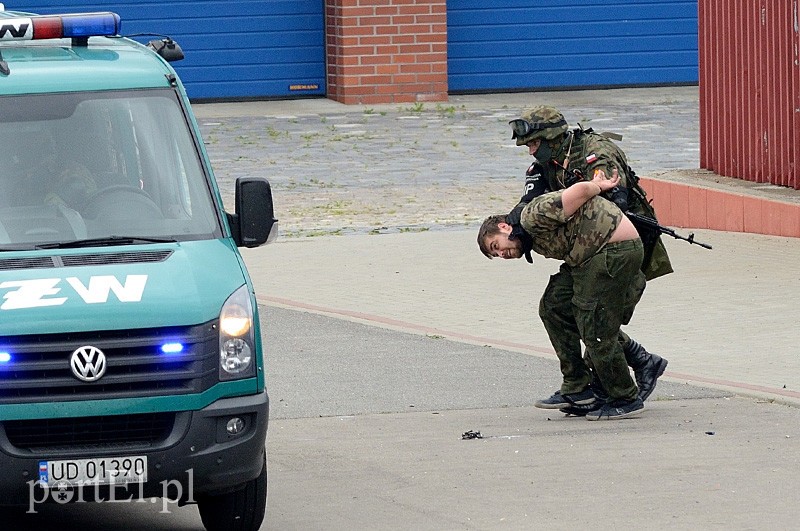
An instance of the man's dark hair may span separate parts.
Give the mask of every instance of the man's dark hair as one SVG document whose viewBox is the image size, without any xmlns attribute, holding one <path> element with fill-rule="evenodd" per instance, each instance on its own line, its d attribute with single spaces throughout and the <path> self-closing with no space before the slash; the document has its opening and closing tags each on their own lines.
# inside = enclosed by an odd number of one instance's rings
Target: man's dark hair
<svg viewBox="0 0 800 531">
<path fill-rule="evenodd" d="M 486 245 L 486 240 L 500 233 L 499 224 L 502 223 L 506 223 L 506 215 L 493 215 L 486 218 L 479 229 L 477 240 L 480 250 L 487 258 L 492 259 L 493 257 L 490 251 Z"/>
</svg>

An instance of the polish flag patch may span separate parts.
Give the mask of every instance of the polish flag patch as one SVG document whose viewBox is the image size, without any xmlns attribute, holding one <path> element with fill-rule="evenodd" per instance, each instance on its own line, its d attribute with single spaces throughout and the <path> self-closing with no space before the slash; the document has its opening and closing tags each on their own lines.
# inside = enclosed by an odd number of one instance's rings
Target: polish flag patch
<svg viewBox="0 0 800 531">
<path fill-rule="evenodd" d="M 588 164 L 590 164 L 596 161 L 598 158 L 595 153 L 591 153 L 585 158 L 585 162 Z"/>
</svg>

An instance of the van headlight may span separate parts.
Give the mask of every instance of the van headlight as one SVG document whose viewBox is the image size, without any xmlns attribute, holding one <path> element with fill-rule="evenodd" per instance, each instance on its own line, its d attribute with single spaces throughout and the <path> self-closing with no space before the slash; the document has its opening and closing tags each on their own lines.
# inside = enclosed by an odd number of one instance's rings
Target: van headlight
<svg viewBox="0 0 800 531">
<path fill-rule="evenodd" d="M 220 314 L 220 338 L 219 342 L 220 350 L 220 361 L 219 376 L 220 380 L 230 380 L 251 377 L 255 375 L 255 361 L 254 356 L 255 348 L 253 318 L 253 312 L 249 292 L 245 284 L 232 294 L 223 305 Z"/>
</svg>

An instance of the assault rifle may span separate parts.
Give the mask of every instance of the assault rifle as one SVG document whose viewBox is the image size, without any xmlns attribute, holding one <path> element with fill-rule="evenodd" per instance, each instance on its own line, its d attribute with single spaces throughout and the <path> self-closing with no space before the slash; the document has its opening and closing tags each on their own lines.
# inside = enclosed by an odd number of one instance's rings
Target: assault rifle
<svg viewBox="0 0 800 531">
<path fill-rule="evenodd" d="M 699 242 L 694 239 L 694 233 L 690 233 L 688 237 L 685 237 L 678 234 L 672 229 L 661 225 L 655 219 L 644 216 L 628 211 L 624 213 L 633 223 L 637 229 L 644 228 L 651 231 L 656 231 L 661 234 L 665 234 L 677 239 L 685 241 L 691 244 L 695 244 L 707 249 L 712 249 L 711 245 Z"/>
<path fill-rule="evenodd" d="M 711 245 L 699 242 L 694 239 L 694 233 L 690 233 L 688 237 L 681 236 L 672 229 L 661 225 L 655 219 L 632 212 L 625 206 L 623 211 L 633 223 L 640 235 L 647 233 L 665 234 L 674 238 L 685 241 L 691 244 L 695 244 L 707 249 L 712 249 Z M 566 168 L 551 158 L 550 162 L 557 168 L 564 171 L 566 179 L 565 186 L 566 188 L 578 182 L 585 181 L 584 175 L 579 170 Z M 619 206 L 618 202 L 614 200 L 614 193 L 619 189 L 616 186 L 611 192 L 602 195 Z M 627 190 L 625 194 L 627 205 Z M 644 201 L 643 195 L 639 200 Z M 638 182 L 638 177 L 633 176 Z"/>
</svg>

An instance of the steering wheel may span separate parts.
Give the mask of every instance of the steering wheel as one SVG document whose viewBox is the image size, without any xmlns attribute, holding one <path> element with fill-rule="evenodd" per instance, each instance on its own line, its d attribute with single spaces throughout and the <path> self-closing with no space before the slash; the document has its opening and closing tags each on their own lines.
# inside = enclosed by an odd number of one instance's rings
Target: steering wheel
<svg viewBox="0 0 800 531">
<path fill-rule="evenodd" d="M 104 214 L 113 217 L 125 219 L 131 219 L 137 217 L 131 210 L 133 206 L 144 210 L 140 210 L 135 213 L 142 216 L 162 218 L 163 214 L 159 208 L 152 200 L 147 192 L 134 186 L 122 184 L 108 186 L 99 190 L 90 196 L 84 203 L 83 211 L 87 217 L 93 218 L 97 216 L 98 212 L 108 209 Z M 120 196 L 115 200 L 114 195 Z"/>
<path fill-rule="evenodd" d="M 145 196 L 148 200 L 151 197 L 143 190 L 134 186 L 123 184 L 116 185 L 112 185 L 101 189 L 89 196 L 85 202 L 87 207 L 97 201 L 105 195 L 117 192 L 130 193 L 134 193 Z"/>
</svg>

